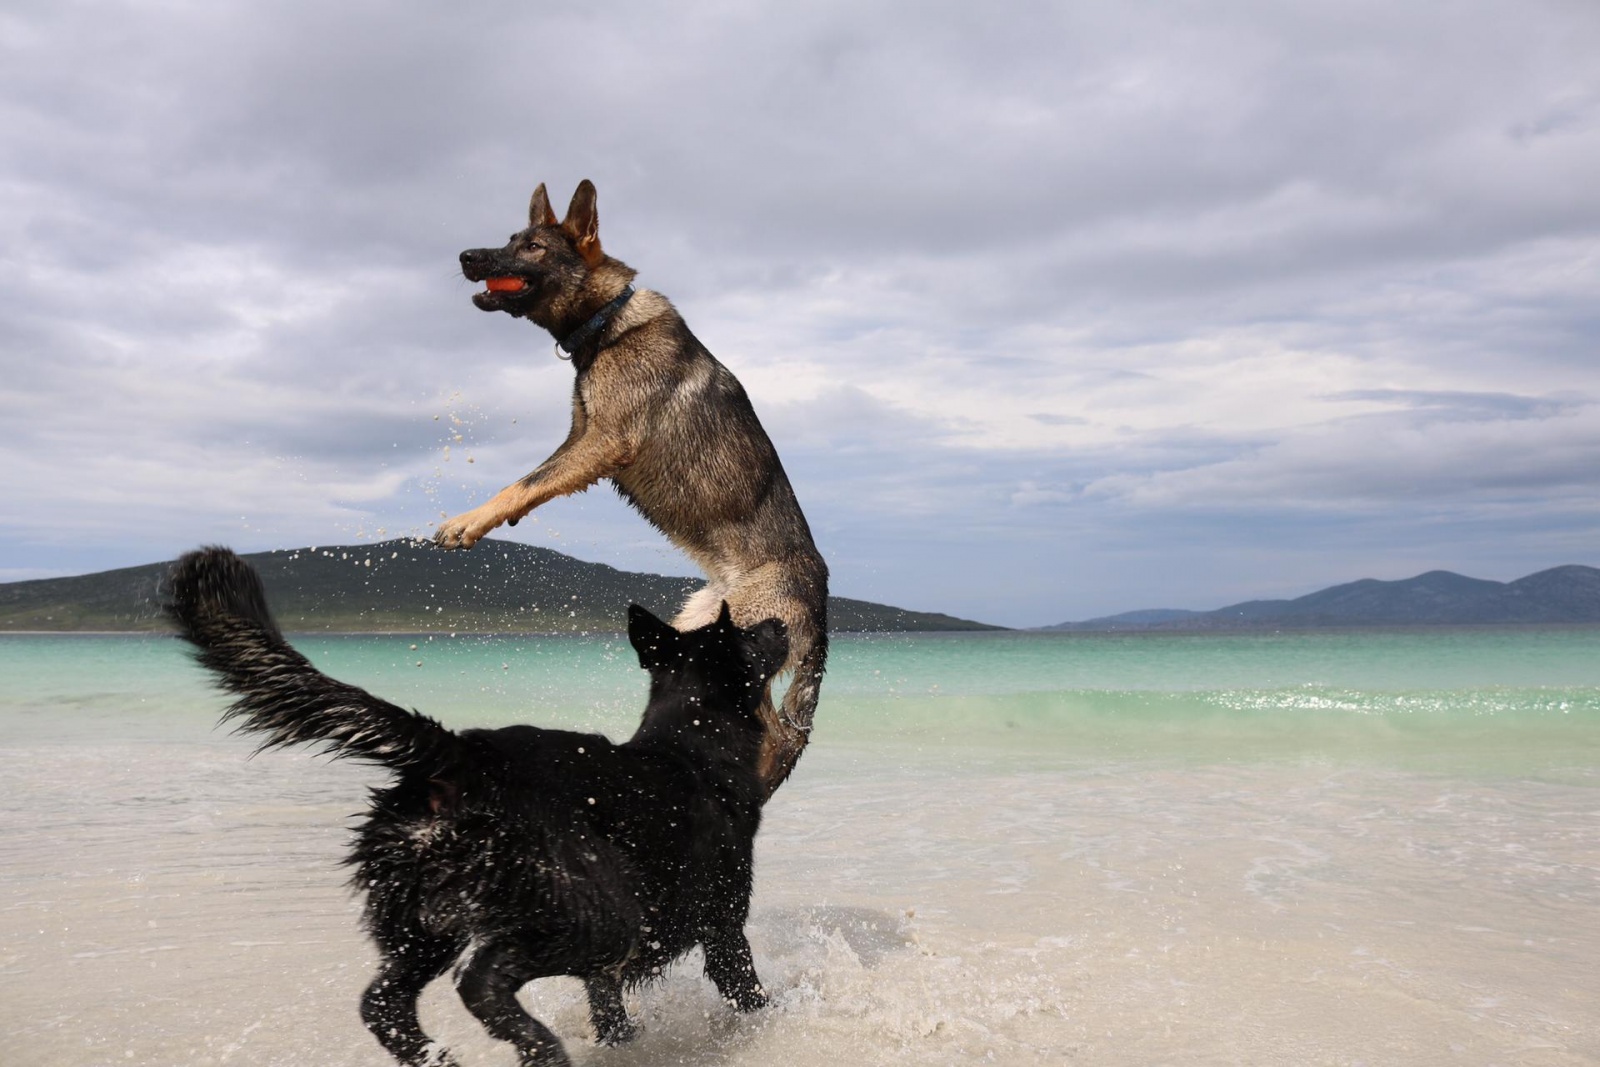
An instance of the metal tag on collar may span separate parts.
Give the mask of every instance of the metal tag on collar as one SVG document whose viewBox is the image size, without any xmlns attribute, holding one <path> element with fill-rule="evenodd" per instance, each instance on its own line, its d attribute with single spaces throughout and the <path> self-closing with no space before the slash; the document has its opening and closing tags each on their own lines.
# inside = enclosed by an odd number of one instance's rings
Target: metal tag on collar
<svg viewBox="0 0 1600 1067">
<path fill-rule="evenodd" d="M 631 284 L 625 287 L 621 294 L 611 300 L 584 324 L 567 337 L 556 341 L 555 345 L 557 357 L 564 360 L 571 360 L 578 349 L 609 324 L 612 317 L 626 305 L 636 291 Z"/>
</svg>

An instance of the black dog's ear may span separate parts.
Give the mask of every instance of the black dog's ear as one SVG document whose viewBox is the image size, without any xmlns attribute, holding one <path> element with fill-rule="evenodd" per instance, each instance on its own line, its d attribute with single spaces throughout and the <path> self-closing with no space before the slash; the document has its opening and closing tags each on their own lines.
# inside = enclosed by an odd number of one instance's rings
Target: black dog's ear
<svg viewBox="0 0 1600 1067">
<path fill-rule="evenodd" d="M 558 225 L 558 221 L 550 204 L 545 185 L 541 182 L 532 195 L 529 210 L 529 223 L 531 227 Z"/>
<path fill-rule="evenodd" d="M 629 640 L 639 657 L 641 667 L 648 669 L 668 663 L 675 663 L 681 658 L 680 635 L 673 627 L 663 622 L 643 607 L 633 603 L 628 610 L 628 630 Z"/>
<path fill-rule="evenodd" d="M 603 258 L 598 232 L 597 193 L 591 180 L 583 179 L 577 188 L 570 203 L 567 214 L 561 225 L 573 239 L 577 250 L 587 266 L 591 268 L 597 266 Z"/>
<path fill-rule="evenodd" d="M 718 616 L 714 623 L 720 627 L 731 627 L 732 623 L 730 606 L 727 600 L 722 600 L 721 607 Z"/>
<path fill-rule="evenodd" d="M 755 655 L 758 668 L 762 674 L 769 678 L 778 673 L 787 659 L 789 651 L 788 628 L 781 619 L 769 618 L 744 631 L 747 646 Z"/>
</svg>

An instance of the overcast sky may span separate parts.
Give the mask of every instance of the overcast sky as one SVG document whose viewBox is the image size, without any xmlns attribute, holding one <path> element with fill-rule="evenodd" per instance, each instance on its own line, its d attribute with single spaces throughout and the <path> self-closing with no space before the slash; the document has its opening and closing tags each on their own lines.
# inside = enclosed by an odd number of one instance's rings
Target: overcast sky
<svg viewBox="0 0 1600 1067">
<path fill-rule="evenodd" d="M 254 550 L 421 534 L 534 467 L 565 435 L 572 372 L 535 326 L 475 310 L 455 256 L 521 228 L 532 186 L 544 180 L 560 209 L 581 177 L 596 181 L 604 246 L 677 303 L 694 331 L 743 381 L 788 470 L 842 594 L 1024 626 L 1147 607 L 1199 608 L 1441 568 L 1504 580 L 1562 563 L 1600 564 L 1600 12 L 1593 0 L 1421 3 L 703 3 L 8 3 L 0 21 L 0 581 L 159 561 L 206 541 Z M 508 536 L 632 569 L 693 572 L 663 538 L 602 488 L 543 509 Z"/>
</svg>

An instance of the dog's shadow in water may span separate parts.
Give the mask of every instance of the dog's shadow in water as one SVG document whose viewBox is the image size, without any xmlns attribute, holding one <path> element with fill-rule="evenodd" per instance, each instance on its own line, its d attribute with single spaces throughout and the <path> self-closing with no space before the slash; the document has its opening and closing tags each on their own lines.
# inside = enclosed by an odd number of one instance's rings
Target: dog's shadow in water
<svg viewBox="0 0 1600 1067">
<path fill-rule="evenodd" d="M 768 958 L 787 961 L 806 956 L 820 944 L 842 941 L 865 969 L 874 969 L 886 956 L 907 950 L 913 943 L 909 917 L 871 908 L 847 906 L 817 906 L 761 912 L 753 918 L 752 927 Z"/>
</svg>

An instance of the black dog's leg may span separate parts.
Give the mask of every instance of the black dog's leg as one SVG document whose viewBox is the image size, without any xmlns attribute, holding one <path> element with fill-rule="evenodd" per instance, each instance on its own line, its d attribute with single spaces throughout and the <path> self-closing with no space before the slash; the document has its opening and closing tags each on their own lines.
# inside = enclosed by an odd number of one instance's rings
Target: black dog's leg
<svg viewBox="0 0 1600 1067">
<path fill-rule="evenodd" d="M 591 1019 L 598 1040 L 603 1044 L 616 1045 L 631 1040 L 637 1032 L 627 1015 L 622 999 L 622 983 L 616 976 L 608 974 L 586 979 L 585 983 L 589 999 Z"/>
<path fill-rule="evenodd" d="M 751 1011 L 766 1006 L 767 998 L 757 977 L 748 941 L 741 928 L 712 934 L 704 941 L 706 974 L 713 982 L 724 999 L 740 1011 Z"/>
<path fill-rule="evenodd" d="M 379 974 L 365 991 L 361 1001 L 361 1015 L 367 1027 L 390 1054 L 407 1067 L 455 1067 L 456 1063 L 444 1049 L 435 1047 L 421 1028 L 417 1014 L 417 999 L 426 985 L 444 972 L 459 953 L 460 946 L 453 941 L 418 940 L 409 941 L 402 949 L 385 953 Z"/>
<path fill-rule="evenodd" d="M 486 945 L 474 954 L 457 979 L 457 989 L 465 1005 L 493 1037 L 513 1044 L 518 1050 L 520 1067 L 570 1067 L 570 1061 L 556 1035 L 522 1008 L 514 996 L 522 986 L 534 978 L 569 972 L 562 968 L 534 960 L 516 943 L 503 941 Z"/>
</svg>

